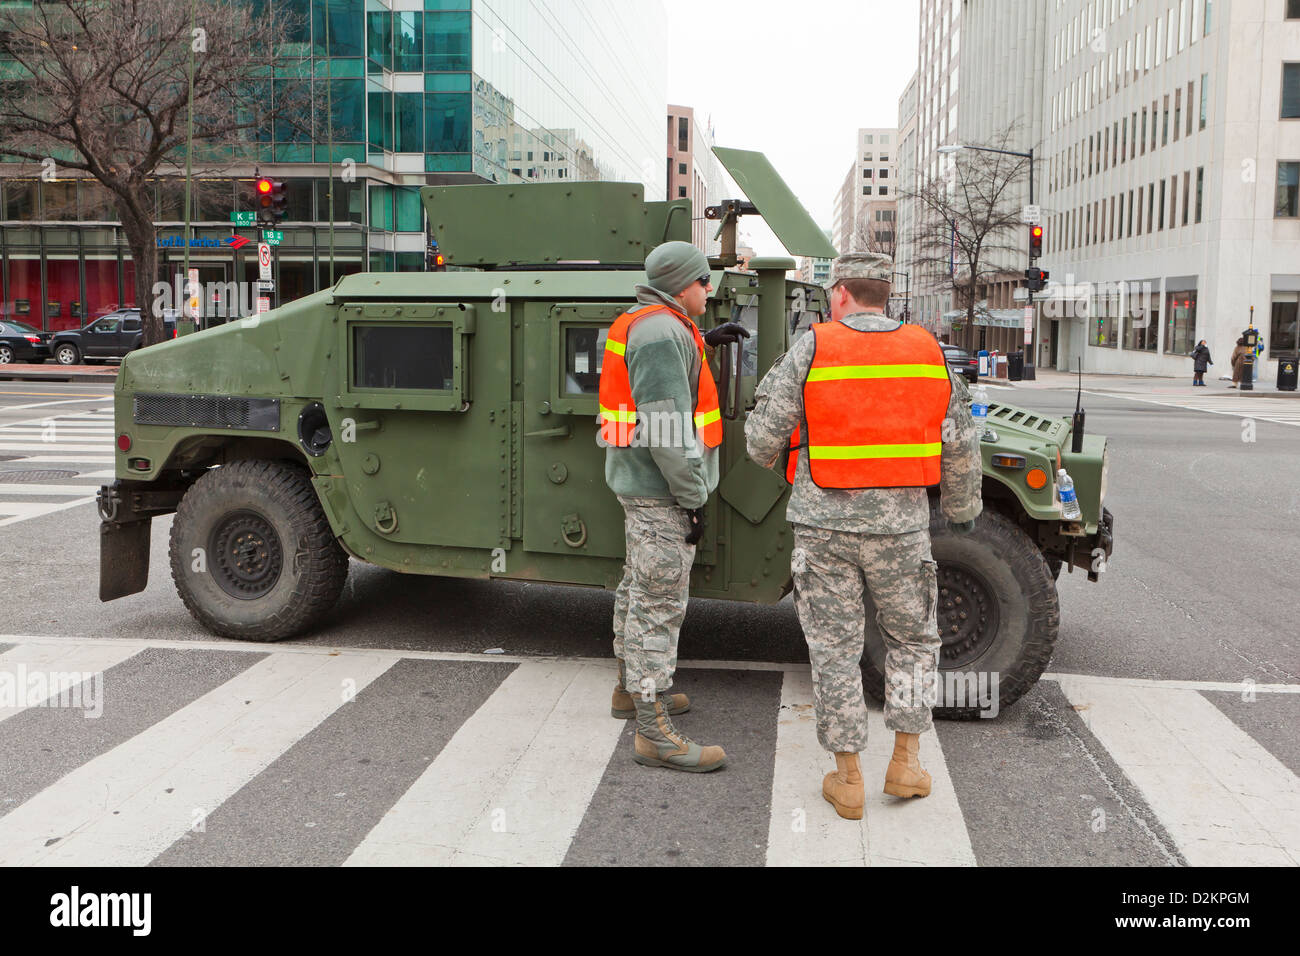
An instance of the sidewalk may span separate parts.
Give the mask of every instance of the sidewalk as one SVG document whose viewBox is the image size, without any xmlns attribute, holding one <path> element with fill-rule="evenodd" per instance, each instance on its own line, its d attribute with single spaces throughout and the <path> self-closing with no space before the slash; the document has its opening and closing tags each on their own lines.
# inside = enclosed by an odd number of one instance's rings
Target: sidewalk
<svg viewBox="0 0 1300 956">
<path fill-rule="evenodd" d="M 94 382 L 114 384 L 119 366 L 117 363 L 105 365 L 81 365 L 63 366 L 50 362 L 42 364 L 23 364 L 13 363 L 0 365 L 0 381 L 38 381 L 79 382 L 83 383 Z"/>
<path fill-rule="evenodd" d="M 1085 391 L 1151 395 L 1156 396 L 1233 396 L 1237 395 L 1300 399 L 1300 391 L 1278 391 L 1276 387 L 1276 362 L 1261 369 L 1261 378 L 1254 382 L 1254 390 L 1229 389 L 1229 382 L 1221 381 L 1207 373 L 1205 387 L 1192 387 L 1190 371 L 1186 378 L 1095 373 L 1082 373 L 1082 386 Z M 1079 373 L 1036 368 L 1036 380 L 1014 382 L 1000 378 L 980 379 L 988 384 L 1023 389 L 1075 389 L 1079 382 Z"/>
</svg>

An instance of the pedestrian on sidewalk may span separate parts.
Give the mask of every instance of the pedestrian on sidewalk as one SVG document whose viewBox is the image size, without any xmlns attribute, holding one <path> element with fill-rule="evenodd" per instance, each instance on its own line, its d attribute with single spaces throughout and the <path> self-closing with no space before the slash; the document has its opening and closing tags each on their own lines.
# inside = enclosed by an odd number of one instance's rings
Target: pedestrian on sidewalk
<svg viewBox="0 0 1300 956">
<path fill-rule="evenodd" d="M 1241 377 L 1245 358 L 1251 352 L 1247 346 L 1244 336 L 1238 339 L 1231 357 L 1232 377 L 1232 381 L 1228 388 L 1237 388 Z"/>
<path fill-rule="evenodd" d="M 1194 372 L 1193 385 L 1206 386 L 1203 378 L 1209 365 L 1214 365 L 1205 339 L 1201 339 L 1191 355 L 1194 361 Z"/>
<path fill-rule="evenodd" d="M 932 780 L 919 761 L 919 736 L 930 730 L 941 643 L 937 625 L 937 565 L 932 558 L 928 485 L 940 485 L 940 508 L 951 534 L 970 534 L 982 509 L 980 444 L 963 379 L 950 371 L 936 339 L 920 326 L 903 324 L 884 315 L 894 273 L 892 258 L 874 252 L 838 256 L 831 266 L 829 294 L 831 321 L 815 324 L 763 377 L 745 431 L 749 456 L 764 467 L 777 468 L 797 427 L 800 437 L 787 515 L 795 534 L 790 562 L 797 613 L 809 648 L 818 740 L 834 757 L 837 769 L 824 777 L 822 794 L 842 818 L 862 819 L 865 795 L 859 755 L 867 746 L 867 716 L 860 665 L 865 639 L 864 588 L 872 595 L 886 652 L 885 726 L 896 734 L 883 792 L 900 797 L 928 796 Z"/>
</svg>

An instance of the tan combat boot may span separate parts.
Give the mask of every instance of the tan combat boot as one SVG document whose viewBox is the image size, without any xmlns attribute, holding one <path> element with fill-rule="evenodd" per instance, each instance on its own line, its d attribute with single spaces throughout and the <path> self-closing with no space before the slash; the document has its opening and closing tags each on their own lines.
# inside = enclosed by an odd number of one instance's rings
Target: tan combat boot
<svg viewBox="0 0 1300 956">
<path fill-rule="evenodd" d="M 884 787 L 885 793 L 899 797 L 924 797 L 929 795 L 931 788 L 931 777 L 921 766 L 918 759 L 919 745 L 919 734 L 896 732 L 896 740 L 892 756 L 887 769 Z"/>
<path fill-rule="evenodd" d="M 823 782 L 823 795 L 841 817 L 854 820 L 862 820 L 864 804 L 864 784 L 860 771 L 858 754 L 835 752 L 837 770 L 826 775 Z"/>
<path fill-rule="evenodd" d="M 625 665 L 621 658 L 618 662 L 618 678 L 611 700 L 611 716 L 620 719 L 633 719 L 636 715 L 633 695 L 625 689 Z M 665 691 L 657 695 L 664 703 L 668 713 L 673 716 L 684 713 L 690 709 L 690 701 L 686 694 L 679 693 L 671 694 Z"/>
<path fill-rule="evenodd" d="M 726 766 L 726 754 L 721 746 L 702 746 L 690 740 L 673 726 L 664 706 L 662 696 L 646 703 L 638 697 L 634 698 L 637 726 L 634 742 L 634 761 L 645 766 L 670 768 L 691 772 L 709 772 Z"/>
</svg>

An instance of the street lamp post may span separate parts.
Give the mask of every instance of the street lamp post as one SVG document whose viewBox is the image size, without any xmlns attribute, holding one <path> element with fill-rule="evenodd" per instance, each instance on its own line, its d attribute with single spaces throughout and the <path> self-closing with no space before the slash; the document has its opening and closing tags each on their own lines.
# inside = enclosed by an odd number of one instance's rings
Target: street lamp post
<svg viewBox="0 0 1300 956">
<path fill-rule="evenodd" d="M 998 149 L 989 147 L 956 144 L 937 147 L 936 153 L 949 154 L 965 149 L 1010 155 L 1028 159 L 1029 193 L 1029 205 L 1034 205 L 1034 153 L 1032 148 L 1026 152 Z M 1036 347 L 1036 319 L 1033 314 L 1034 292 L 1027 288 L 1027 301 L 1031 316 L 1030 341 L 1023 369 L 1023 379 L 1028 380 L 1036 380 L 1034 357 L 1034 351 Z"/>
<path fill-rule="evenodd" d="M 904 272 L 894 271 L 893 276 L 903 276 L 905 280 L 904 306 L 903 321 L 906 325 L 910 320 L 910 273 Z"/>
</svg>

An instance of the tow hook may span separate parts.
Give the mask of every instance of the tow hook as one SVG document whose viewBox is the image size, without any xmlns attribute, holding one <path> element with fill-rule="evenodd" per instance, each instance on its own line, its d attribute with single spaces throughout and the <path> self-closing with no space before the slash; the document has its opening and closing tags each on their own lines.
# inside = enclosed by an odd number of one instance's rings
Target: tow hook
<svg viewBox="0 0 1300 956">
<path fill-rule="evenodd" d="M 120 498 L 116 487 L 109 485 L 101 485 L 96 497 L 97 509 L 100 517 L 104 522 L 112 523 L 116 521 L 120 503 Z"/>
</svg>

